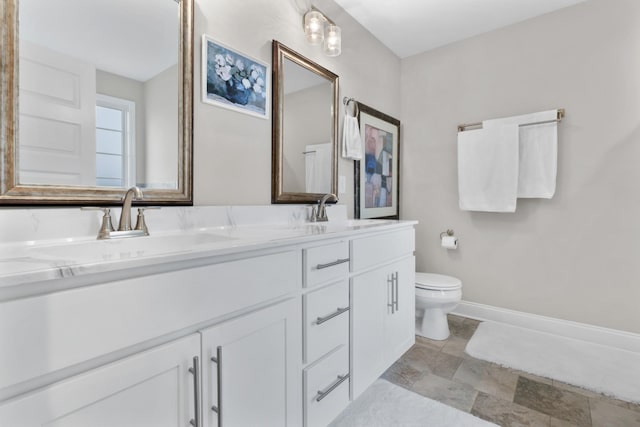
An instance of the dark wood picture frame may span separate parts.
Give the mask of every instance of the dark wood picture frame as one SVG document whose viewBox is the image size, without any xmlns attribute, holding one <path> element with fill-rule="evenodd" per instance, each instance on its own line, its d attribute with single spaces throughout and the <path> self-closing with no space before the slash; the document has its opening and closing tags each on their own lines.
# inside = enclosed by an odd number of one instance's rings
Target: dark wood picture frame
<svg viewBox="0 0 640 427">
<path fill-rule="evenodd" d="M 358 119 L 363 146 L 363 161 L 354 161 L 354 195 L 355 201 L 354 218 L 399 219 L 400 187 L 400 121 L 373 108 L 358 102 Z"/>
</svg>

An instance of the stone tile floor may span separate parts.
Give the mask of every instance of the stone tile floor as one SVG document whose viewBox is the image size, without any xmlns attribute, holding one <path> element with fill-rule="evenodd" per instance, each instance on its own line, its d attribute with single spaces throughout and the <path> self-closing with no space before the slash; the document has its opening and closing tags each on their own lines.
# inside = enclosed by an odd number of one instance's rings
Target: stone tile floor
<svg viewBox="0 0 640 427">
<path fill-rule="evenodd" d="M 416 344 L 383 374 L 383 378 L 403 387 L 504 427 L 527 426 L 566 427 L 640 427 L 640 405 L 609 398 L 599 394 L 550 379 L 540 377 L 473 358 L 463 352 L 466 345 L 480 322 L 471 319 L 449 315 L 451 335 L 446 341 L 435 341 L 416 336 Z"/>
</svg>

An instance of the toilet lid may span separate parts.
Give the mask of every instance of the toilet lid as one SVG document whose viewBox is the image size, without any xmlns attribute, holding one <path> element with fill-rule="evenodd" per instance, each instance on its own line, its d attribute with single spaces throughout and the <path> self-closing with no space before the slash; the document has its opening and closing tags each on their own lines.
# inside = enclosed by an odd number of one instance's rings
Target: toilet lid
<svg viewBox="0 0 640 427">
<path fill-rule="evenodd" d="M 425 289 L 444 290 L 460 288 L 462 284 L 460 280 L 454 277 L 445 275 L 428 273 L 424 273 L 416 272 L 415 277 L 416 287 Z"/>
</svg>

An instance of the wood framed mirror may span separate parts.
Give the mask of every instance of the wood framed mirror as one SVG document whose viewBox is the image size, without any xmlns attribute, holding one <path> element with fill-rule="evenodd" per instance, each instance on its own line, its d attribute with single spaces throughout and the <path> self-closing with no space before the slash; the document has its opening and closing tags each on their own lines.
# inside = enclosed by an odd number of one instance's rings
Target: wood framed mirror
<svg viewBox="0 0 640 427">
<path fill-rule="evenodd" d="M 136 185 L 143 190 L 144 199 L 136 204 L 192 205 L 193 39 L 193 0 L 91 0 L 63 0 L 52 2 L 33 0 L 3 0 L 0 4 L 0 64 L 0 205 L 105 205 L 118 204 L 127 188 Z"/>
<path fill-rule="evenodd" d="M 272 103 L 272 203 L 315 203 L 325 194 L 330 193 L 337 194 L 337 179 L 338 149 L 337 135 L 338 119 L 338 76 L 330 71 L 274 40 L 272 46 L 273 92 Z"/>
</svg>

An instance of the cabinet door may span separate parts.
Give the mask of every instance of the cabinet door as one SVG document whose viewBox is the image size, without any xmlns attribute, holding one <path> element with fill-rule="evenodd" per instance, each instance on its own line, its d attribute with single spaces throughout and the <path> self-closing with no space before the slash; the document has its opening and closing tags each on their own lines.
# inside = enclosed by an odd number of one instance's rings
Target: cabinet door
<svg viewBox="0 0 640 427">
<path fill-rule="evenodd" d="M 295 298 L 255 312 L 202 331 L 203 391 L 204 425 L 209 427 L 218 426 L 299 426 L 302 422 L 301 410 L 302 405 L 300 301 Z"/>
<path fill-rule="evenodd" d="M 385 323 L 385 336 L 384 340 L 386 353 L 385 357 L 387 366 L 393 363 L 414 344 L 415 340 L 415 257 L 408 257 L 391 265 L 385 269 L 386 273 L 386 278 L 391 287 L 393 307 L 388 307 Z"/>
<path fill-rule="evenodd" d="M 375 270 L 353 277 L 351 284 L 351 344 L 352 399 L 355 399 L 407 350 L 415 343 L 415 258 L 411 256 Z"/>
<path fill-rule="evenodd" d="M 194 398 L 194 375 L 189 371 L 200 352 L 200 338 L 197 333 L 165 345 L 154 348 L 68 379 L 4 403 L 0 405 L 0 426 L 25 427 L 46 425 L 52 427 L 112 427 L 187 427 L 195 417 Z"/>
<path fill-rule="evenodd" d="M 384 333 L 386 313 L 391 300 L 390 287 L 387 283 L 386 270 L 377 269 L 352 278 L 351 287 L 351 364 L 350 369 L 352 376 L 351 380 L 352 390 L 352 399 L 355 399 L 385 371 L 385 358 Z"/>
</svg>

